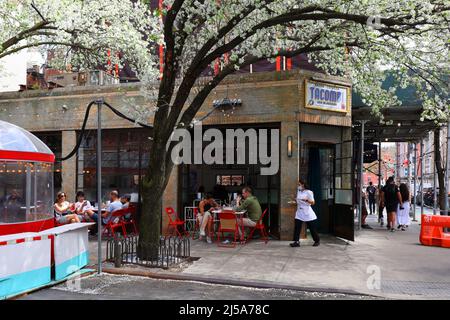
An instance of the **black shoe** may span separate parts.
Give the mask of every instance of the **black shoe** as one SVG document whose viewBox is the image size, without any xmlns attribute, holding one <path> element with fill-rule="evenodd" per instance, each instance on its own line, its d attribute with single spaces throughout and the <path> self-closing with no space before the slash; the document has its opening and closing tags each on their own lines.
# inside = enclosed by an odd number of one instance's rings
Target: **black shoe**
<svg viewBox="0 0 450 320">
<path fill-rule="evenodd" d="M 374 229 L 367 224 L 363 225 L 362 224 L 361 228 L 368 229 Z"/>
<path fill-rule="evenodd" d="M 403 225 L 398 225 L 397 229 L 400 229 L 402 226 Z"/>
<path fill-rule="evenodd" d="M 320 245 L 320 242 L 315 242 L 313 245 L 313 247 L 316 247 Z"/>
<path fill-rule="evenodd" d="M 294 242 L 289 245 L 292 247 L 300 247 L 300 243 L 298 242 Z"/>
</svg>

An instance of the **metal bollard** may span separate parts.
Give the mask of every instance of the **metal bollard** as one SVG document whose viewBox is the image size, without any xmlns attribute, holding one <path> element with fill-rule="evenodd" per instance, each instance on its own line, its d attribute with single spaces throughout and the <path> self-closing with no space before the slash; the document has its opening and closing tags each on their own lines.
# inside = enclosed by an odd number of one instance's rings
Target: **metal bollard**
<svg viewBox="0 0 450 320">
<path fill-rule="evenodd" d="M 117 238 L 115 238 L 114 241 L 114 264 L 116 268 L 120 268 L 121 267 L 122 259 L 122 251 L 121 244 Z"/>
</svg>

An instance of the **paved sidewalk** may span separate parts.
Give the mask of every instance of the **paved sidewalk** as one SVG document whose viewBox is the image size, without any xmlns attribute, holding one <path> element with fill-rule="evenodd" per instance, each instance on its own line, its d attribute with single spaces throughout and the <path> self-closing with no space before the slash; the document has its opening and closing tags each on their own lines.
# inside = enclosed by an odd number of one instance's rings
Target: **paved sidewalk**
<svg viewBox="0 0 450 320">
<path fill-rule="evenodd" d="M 214 279 L 222 283 L 242 283 L 246 285 L 258 285 L 266 287 L 296 287 L 302 289 L 327 292 L 342 292 L 368 294 L 388 298 L 450 298 L 450 251 L 444 248 L 423 246 L 419 244 L 420 222 L 415 222 L 405 231 L 390 232 L 378 225 L 376 215 L 370 215 L 366 221 L 375 229 L 357 231 L 355 242 L 344 241 L 338 238 L 323 235 L 320 247 L 312 247 L 312 239 L 302 240 L 301 248 L 290 248 L 287 241 L 272 241 L 268 243 L 253 241 L 246 245 L 239 245 L 235 248 L 224 248 L 198 241 L 191 241 L 191 256 L 201 258 L 184 268 L 171 270 L 140 268 L 135 267 L 118 269 L 119 272 L 136 272 L 137 270 L 162 276 L 178 276 L 188 279 Z"/>
</svg>

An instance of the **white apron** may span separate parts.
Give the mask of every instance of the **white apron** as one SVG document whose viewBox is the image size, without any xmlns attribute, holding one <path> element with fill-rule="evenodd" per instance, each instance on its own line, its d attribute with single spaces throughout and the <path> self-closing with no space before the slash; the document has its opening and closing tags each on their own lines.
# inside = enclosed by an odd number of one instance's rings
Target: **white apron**
<svg viewBox="0 0 450 320">
<path fill-rule="evenodd" d="M 296 199 L 297 205 L 297 209 L 295 219 L 307 222 L 308 221 L 316 220 L 318 218 L 317 217 L 310 204 L 304 201 L 303 199 L 307 199 L 311 201 L 314 201 L 314 196 L 312 191 L 308 190 L 304 190 L 302 191 L 298 190 Z"/>
</svg>

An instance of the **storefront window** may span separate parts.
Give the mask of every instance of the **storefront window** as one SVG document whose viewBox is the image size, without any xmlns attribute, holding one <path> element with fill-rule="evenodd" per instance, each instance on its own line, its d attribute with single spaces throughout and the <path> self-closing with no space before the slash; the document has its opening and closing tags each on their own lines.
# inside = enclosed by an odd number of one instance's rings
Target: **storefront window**
<svg viewBox="0 0 450 320">
<path fill-rule="evenodd" d="M 108 200 L 108 193 L 112 190 L 118 190 L 120 194 L 132 194 L 132 200 L 137 201 L 139 190 L 140 181 L 139 177 L 144 175 L 149 162 L 150 148 L 150 130 L 138 128 L 139 129 L 102 130 L 102 179 L 103 201 Z M 77 177 L 78 181 L 78 189 L 84 191 L 87 198 L 93 202 L 97 199 L 97 188 L 96 165 L 97 138 L 95 130 L 86 132 L 82 145 L 78 153 L 78 173 Z"/>
</svg>

